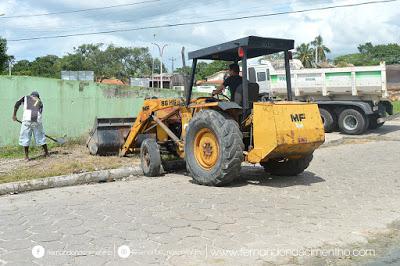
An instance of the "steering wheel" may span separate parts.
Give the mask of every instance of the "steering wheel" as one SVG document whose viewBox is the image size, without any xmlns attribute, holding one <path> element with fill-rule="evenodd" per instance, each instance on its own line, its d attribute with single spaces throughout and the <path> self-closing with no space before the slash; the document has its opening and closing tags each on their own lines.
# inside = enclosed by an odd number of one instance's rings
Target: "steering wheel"
<svg viewBox="0 0 400 266">
<path fill-rule="evenodd" d="M 230 98 L 223 94 L 224 93 L 221 93 L 213 95 L 213 97 L 219 100 L 221 100 L 220 97 L 221 96 L 227 100 L 230 101 Z"/>
</svg>

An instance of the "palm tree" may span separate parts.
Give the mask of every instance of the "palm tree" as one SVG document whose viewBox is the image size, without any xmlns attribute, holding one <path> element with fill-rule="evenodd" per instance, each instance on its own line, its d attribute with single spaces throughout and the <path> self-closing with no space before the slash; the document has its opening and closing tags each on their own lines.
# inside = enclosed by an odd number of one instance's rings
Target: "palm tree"
<svg viewBox="0 0 400 266">
<path fill-rule="evenodd" d="M 314 48 L 315 56 L 316 60 L 315 61 L 316 63 L 326 61 L 326 53 L 330 53 L 331 52 L 330 49 L 323 44 L 323 39 L 321 35 L 318 35 L 311 43 L 311 44 Z"/>
<path fill-rule="evenodd" d="M 310 44 L 308 44 L 302 43 L 300 46 L 296 47 L 296 50 L 295 57 L 300 60 L 305 68 L 311 68 L 313 64 L 314 49 L 310 48 Z"/>
</svg>

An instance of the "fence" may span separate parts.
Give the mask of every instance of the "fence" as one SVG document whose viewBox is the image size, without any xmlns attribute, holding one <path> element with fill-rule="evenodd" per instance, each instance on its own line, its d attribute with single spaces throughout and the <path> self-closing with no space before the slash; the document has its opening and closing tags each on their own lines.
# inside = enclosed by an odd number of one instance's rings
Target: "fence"
<svg viewBox="0 0 400 266">
<path fill-rule="evenodd" d="M 33 91 L 39 92 L 44 105 L 43 118 L 43 122 L 45 130 L 48 135 L 61 136 L 65 134 L 69 137 L 74 138 L 87 135 L 93 124 L 95 117 L 131 117 L 136 115 L 139 111 L 142 105 L 144 98 L 148 96 L 167 97 L 173 97 L 182 96 L 180 92 L 167 89 L 163 90 L 124 86 L 108 85 L 85 81 L 72 81 L 32 77 L 6 76 L 0 76 L 0 146 L 14 145 L 18 145 L 19 132 L 20 126 L 16 122 L 12 121 L 12 114 L 15 102 L 22 97 L 29 94 Z M 22 108 L 18 111 L 18 117 L 21 118 Z"/>
</svg>

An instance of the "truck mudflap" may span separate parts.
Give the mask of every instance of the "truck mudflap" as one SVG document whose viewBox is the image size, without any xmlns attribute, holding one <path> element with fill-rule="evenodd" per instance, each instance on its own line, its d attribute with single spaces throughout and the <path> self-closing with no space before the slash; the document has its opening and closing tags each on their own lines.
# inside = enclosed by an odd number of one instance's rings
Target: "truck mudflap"
<svg viewBox="0 0 400 266">
<path fill-rule="evenodd" d="M 385 117 L 381 117 L 377 119 L 377 122 L 378 124 L 383 123 L 387 121 L 393 120 L 399 118 L 400 118 L 400 113 L 396 113 L 398 114 L 390 115 Z"/>
<path fill-rule="evenodd" d="M 90 131 L 88 141 L 87 139 L 86 145 L 89 150 L 90 154 L 95 155 L 109 156 L 112 155 L 118 155 L 120 150 L 123 145 L 128 134 L 136 118 L 131 117 L 129 118 L 96 118 L 93 129 Z"/>
</svg>

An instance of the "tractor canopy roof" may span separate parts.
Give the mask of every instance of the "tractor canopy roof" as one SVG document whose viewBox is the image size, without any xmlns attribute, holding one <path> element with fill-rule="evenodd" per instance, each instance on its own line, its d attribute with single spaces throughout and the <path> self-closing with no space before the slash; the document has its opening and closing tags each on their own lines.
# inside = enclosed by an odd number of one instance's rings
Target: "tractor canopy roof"
<svg viewBox="0 0 400 266">
<path fill-rule="evenodd" d="M 239 47 L 247 49 L 247 58 L 252 58 L 275 53 L 289 50 L 294 49 L 294 40 L 284 39 L 270 38 L 266 38 L 254 36 L 249 36 L 244 38 L 243 38 L 224 43 L 206 48 L 195 51 L 189 53 L 189 59 L 207 59 L 212 60 L 235 61 L 240 61 L 242 57 L 239 51 Z"/>
</svg>

